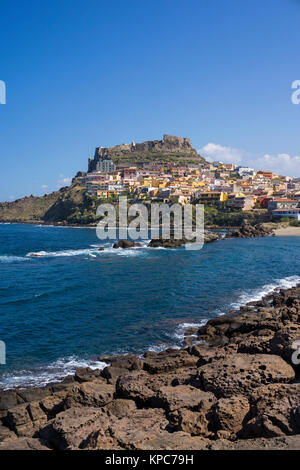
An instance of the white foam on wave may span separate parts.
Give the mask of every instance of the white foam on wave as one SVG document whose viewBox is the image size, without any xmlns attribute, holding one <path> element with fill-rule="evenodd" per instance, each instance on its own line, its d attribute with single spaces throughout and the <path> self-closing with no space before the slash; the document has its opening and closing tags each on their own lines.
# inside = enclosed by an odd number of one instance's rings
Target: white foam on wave
<svg viewBox="0 0 300 470">
<path fill-rule="evenodd" d="M 164 351 L 169 348 L 175 349 L 179 349 L 182 347 L 177 344 L 172 345 L 165 343 L 160 343 L 162 344 L 158 344 L 150 345 L 147 351 L 158 353 Z"/>
<path fill-rule="evenodd" d="M 80 249 L 76 250 L 66 250 L 50 252 L 44 251 L 35 252 L 31 252 L 26 255 L 26 257 L 36 257 L 34 256 L 41 257 L 67 257 L 85 255 L 95 254 L 97 250 L 89 249 Z"/>
<path fill-rule="evenodd" d="M 173 331 L 167 335 L 170 336 L 171 340 L 169 343 L 164 343 L 154 344 L 150 345 L 147 351 L 152 351 L 158 353 L 163 351 L 169 348 L 176 349 L 181 349 L 184 345 L 185 331 L 190 328 L 199 328 L 207 323 L 208 319 L 204 319 L 198 322 L 186 322 L 178 324 L 174 331 Z M 195 338 L 197 337 L 195 334 Z"/>
<path fill-rule="evenodd" d="M 121 248 L 113 248 L 113 245 L 109 244 L 109 245 L 106 244 L 105 246 L 101 245 L 91 245 L 91 247 L 98 249 L 103 246 L 104 250 L 99 252 L 97 249 L 96 253 L 102 255 L 109 254 L 113 254 L 119 256 L 139 256 L 143 254 L 145 254 L 145 249 L 148 246 L 144 245 L 143 245 L 139 247 L 138 246 L 130 248 L 125 249 Z"/>
<path fill-rule="evenodd" d="M 12 373 L 3 374 L 0 378 L 0 384 L 5 390 L 20 387 L 42 387 L 48 384 L 62 382 L 66 376 L 75 374 L 76 369 L 89 367 L 94 370 L 98 369 L 101 370 L 108 365 L 103 362 L 95 360 L 88 360 L 80 359 L 75 356 L 71 356 L 69 357 L 60 359 L 48 365 L 40 366 L 32 370 L 26 370 L 16 371 Z"/>
<path fill-rule="evenodd" d="M 179 324 L 175 330 L 172 335 L 176 340 L 180 341 L 180 343 L 184 343 L 183 342 L 185 335 L 186 330 L 190 328 L 199 328 L 207 323 L 208 319 L 204 319 L 199 322 L 195 323 L 188 323 L 186 322 Z"/>
<path fill-rule="evenodd" d="M 9 263 L 20 262 L 27 261 L 30 259 L 26 257 L 13 256 L 5 255 L 2 256 L 0 256 L 0 263 Z"/>
<path fill-rule="evenodd" d="M 237 310 L 248 303 L 254 301 L 258 301 L 267 295 L 279 289 L 286 289 L 294 287 L 300 283 L 300 276 L 296 275 L 274 280 L 274 282 L 253 290 L 241 293 L 237 300 L 229 304 L 226 311 L 233 309 Z M 164 344 L 151 346 L 149 350 L 159 352 L 169 347 L 175 348 L 180 347 L 178 344 L 183 345 L 186 330 L 190 328 L 199 328 L 207 323 L 208 319 L 204 319 L 199 322 L 192 323 L 185 322 L 178 325 L 175 330 L 170 336 L 175 339 L 176 343 L 172 346 Z M 223 315 L 227 312 L 223 312 L 217 311 L 216 316 Z"/>
<path fill-rule="evenodd" d="M 246 292 L 242 292 L 236 301 L 229 304 L 228 309 L 238 309 L 243 306 L 250 302 L 260 301 L 262 298 L 278 289 L 286 289 L 294 287 L 300 283 L 300 276 L 295 275 L 279 279 L 274 280 L 274 282 L 267 284 L 263 286 Z M 223 315 L 225 312 L 219 312 L 218 315 Z"/>
<path fill-rule="evenodd" d="M 99 248 L 104 246 L 102 245 L 91 245 L 90 248 L 81 249 L 75 250 L 74 249 L 57 251 L 49 252 L 45 251 L 31 252 L 26 254 L 26 259 L 35 257 L 38 258 L 68 257 L 81 256 L 89 256 L 93 258 L 107 254 L 114 254 L 120 256 L 137 256 L 142 253 L 140 252 L 147 247 L 145 246 L 137 247 L 133 247 L 129 249 L 125 249 L 119 248 L 116 249 L 111 246 L 104 247 L 104 251 L 99 251 Z"/>
</svg>

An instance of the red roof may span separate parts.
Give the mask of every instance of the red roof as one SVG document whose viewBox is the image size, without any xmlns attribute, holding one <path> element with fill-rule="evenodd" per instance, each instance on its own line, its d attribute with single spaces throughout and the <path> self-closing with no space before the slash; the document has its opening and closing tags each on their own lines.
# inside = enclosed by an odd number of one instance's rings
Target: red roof
<svg viewBox="0 0 300 470">
<path fill-rule="evenodd" d="M 273 202 L 298 202 L 292 199 L 284 198 L 281 198 L 277 199 L 273 199 Z"/>
<path fill-rule="evenodd" d="M 291 209 L 276 209 L 271 212 L 289 212 L 293 211 L 300 212 L 300 208 L 295 208 Z"/>
</svg>

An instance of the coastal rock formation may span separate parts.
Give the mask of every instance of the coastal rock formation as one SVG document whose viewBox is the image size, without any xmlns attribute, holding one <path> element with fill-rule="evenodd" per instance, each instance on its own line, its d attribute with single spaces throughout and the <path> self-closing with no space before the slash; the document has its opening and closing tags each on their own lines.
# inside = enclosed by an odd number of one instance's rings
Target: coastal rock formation
<svg viewBox="0 0 300 470">
<path fill-rule="evenodd" d="M 170 239 L 163 239 L 161 238 L 157 239 L 153 239 L 149 242 L 148 247 L 155 248 L 161 247 L 166 248 L 178 248 L 187 244 L 194 243 L 184 238 L 178 240 L 171 237 Z M 204 236 L 204 243 L 207 244 L 221 239 L 222 237 L 219 233 L 215 232 L 207 231 L 205 229 Z"/>
<path fill-rule="evenodd" d="M 128 240 L 120 240 L 120 241 L 114 244 L 113 247 L 114 249 L 121 248 L 126 249 L 136 247 L 140 247 L 142 246 L 141 243 L 137 242 L 135 242 Z"/>
<path fill-rule="evenodd" d="M 181 349 L 168 349 L 159 353 L 147 352 L 142 358 L 132 355 L 99 357 L 108 364 L 103 370 L 78 369 L 74 377 L 69 376 L 63 382 L 40 388 L 19 389 L 0 392 L 0 450 L 97 449 L 133 450 L 137 449 L 172 450 L 188 449 L 215 450 L 300 449 L 300 390 L 299 359 L 296 342 L 300 340 L 300 285 L 294 288 L 278 290 L 258 301 L 248 303 L 240 309 L 210 320 L 204 327 L 188 329 L 187 336 L 198 342 Z"/>
<path fill-rule="evenodd" d="M 246 238 L 263 237 L 268 236 L 273 234 L 274 229 L 263 225 L 258 225 L 252 226 L 248 224 L 245 224 L 240 228 L 236 230 L 230 232 L 226 234 L 226 238 Z"/>
<path fill-rule="evenodd" d="M 273 383 L 291 382 L 295 377 L 295 373 L 292 367 L 290 366 L 278 356 L 257 354 L 253 355 L 243 354 L 234 354 L 206 365 L 199 369 L 199 383 L 205 391 L 209 391 L 219 398 L 224 398 L 236 395 L 242 395 L 248 397 L 255 388 L 264 384 Z"/>
<path fill-rule="evenodd" d="M 250 400 L 253 418 L 248 421 L 240 432 L 240 437 L 246 438 L 261 437 L 273 437 L 296 434 L 299 430 L 300 416 L 300 384 L 296 383 L 292 385 L 277 384 L 261 387 L 252 393 Z"/>
</svg>

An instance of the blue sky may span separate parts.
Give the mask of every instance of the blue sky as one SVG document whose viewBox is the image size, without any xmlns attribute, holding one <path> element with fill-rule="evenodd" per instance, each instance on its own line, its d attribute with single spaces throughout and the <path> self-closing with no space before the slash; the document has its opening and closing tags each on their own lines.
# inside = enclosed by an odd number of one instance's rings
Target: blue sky
<svg viewBox="0 0 300 470">
<path fill-rule="evenodd" d="M 160 139 L 164 132 L 192 138 L 193 145 L 208 156 L 283 172 L 292 176 L 300 176 L 300 105 L 291 104 L 292 82 L 299 79 L 300 0 L 117 0 L 109 2 L 100 0 L 10 0 L 3 0 L 1 4 L 0 25 L 0 77 L 7 85 L 7 103 L 0 106 L 0 169 L 1 173 L 0 200 L 8 200 L 26 195 L 47 193 L 67 182 L 79 170 L 86 170 L 88 157 L 92 156 L 96 146 L 109 146 L 124 142 Z"/>
</svg>

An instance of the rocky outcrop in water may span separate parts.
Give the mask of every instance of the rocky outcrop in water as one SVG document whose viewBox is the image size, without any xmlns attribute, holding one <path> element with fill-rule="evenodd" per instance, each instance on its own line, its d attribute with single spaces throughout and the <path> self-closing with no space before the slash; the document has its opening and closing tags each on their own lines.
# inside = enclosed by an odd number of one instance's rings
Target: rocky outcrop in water
<svg viewBox="0 0 300 470">
<path fill-rule="evenodd" d="M 171 237 L 170 239 L 163 239 L 161 238 L 157 239 L 153 239 L 149 242 L 148 247 L 155 248 L 161 247 L 166 248 L 178 248 L 187 244 L 188 244 L 192 243 L 190 241 L 184 238 L 178 240 Z M 204 243 L 207 244 L 221 239 L 222 237 L 220 234 L 215 232 L 205 231 L 204 236 Z"/>
<path fill-rule="evenodd" d="M 300 367 L 296 341 L 300 341 L 300 285 L 294 288 L 277 291 L 256 302 L 251 302 L 240 309 L 210 320 L 202 328 L 191 328 L 186 331 L 186 347 L 179 350 L 169 349 L 159 353 L 147 352 L 142 358 L 132 355 L 99 357 L 108 364 L 104 370 L 78 369 L 74 377 L 68 377 L 61 383 L 39 388 L 18 389 L 0 392 L 0 450 L 94 449 L 145 450 L 178 450 L 182 449 L 219 450 L 300 449 Z"/>
<path fill-rule="evenodd" d="M 137 242 L 134 242 L 130 240 L 119 240 L 118 242 L 113 245 L 114 250 L 115 249 L 120 248 L 125 249 L 129 249 L 135 247 L 140 247 L 142 246 L 141 243 Z"/>
</svg>

